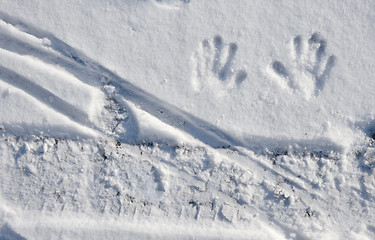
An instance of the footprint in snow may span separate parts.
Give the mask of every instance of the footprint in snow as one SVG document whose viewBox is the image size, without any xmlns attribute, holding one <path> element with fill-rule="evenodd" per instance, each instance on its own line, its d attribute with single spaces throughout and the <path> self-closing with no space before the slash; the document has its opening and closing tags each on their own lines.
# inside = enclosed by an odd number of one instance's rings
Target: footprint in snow
<svg viewBox="0 0 375 240">
<path fill-rule="evenodd" d="M 292 61 L 286 64 L 280 61 L 276 60 L 273 61 L 270 66 L 270 72 L 274 79 L 278 81 L 280 85 L 285 86 L 293 91 L 302 93 L 306 99 L 310 99 L 312 95 L 318 96 L 319 94 L 324 88 L 325 83 L 329 77 L 330 73 L 336 62 L 337 58 L 333 55 L 329 55 L 326 50 L 327 46 L 326 40 L 318 33 L 313 33 L 308 40 L 299 35 L 295 37 L 292 42 L 292 47 L 291 51 Z"/>
<path fill-rule="evenodd" d="M 198 49 L 193 56 L 192 60 L 194 67 L 193 71 L 192 84 L 194 90 L 198 92 L 208 87 L 216 91 L 231 89 L 240 85 L 247 77 L 247 72 L 241 69 L 239 70 L 234 67 L 235 63 L 235 57 L 239 46 L 234 42 L 228 43 L 224 42 L 220 35 L 216 35 L 213 39 L 206 39 L 201 42 Z"/>
</svg>

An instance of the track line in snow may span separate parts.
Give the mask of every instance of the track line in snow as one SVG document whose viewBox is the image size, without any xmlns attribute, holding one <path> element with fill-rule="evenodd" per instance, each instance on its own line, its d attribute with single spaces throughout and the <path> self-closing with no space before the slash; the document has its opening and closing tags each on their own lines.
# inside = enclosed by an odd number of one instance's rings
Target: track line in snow
<svg viewBox="0 0 375 240">
<path fill-rule="evenodd" d="M 7 83 L 22 90 L 26 93 L 30 95 L 59 112 L 67 116 L 71 119 L 81 124 L 89 127 L 93 127 L 93 124 L 89 121 L 87 113 L 86 113 L 67 102 L 62 99 L 46 89 L 36 84 L 32 81 L 25 77 L 24 77 L 13 71 L 0 65 L 0 78 Z"/>
<path fill-rule="evenodd" d="M 87 113 L 89 118 L 94 121 L 101 118 L 100 115 L 104 105 L 104 94 L 98 89 L 84 83 L 67 72 L 63 69 L 57 66 L 48 64 L 38 59 L 31 56 L 19 55 L 16 53 L 5 50 L 0 47 L 0 65 L 13 71 L 27 78 L 31 81 L 43 88 L 51 92 L 65 101 Z"/>
</svg>

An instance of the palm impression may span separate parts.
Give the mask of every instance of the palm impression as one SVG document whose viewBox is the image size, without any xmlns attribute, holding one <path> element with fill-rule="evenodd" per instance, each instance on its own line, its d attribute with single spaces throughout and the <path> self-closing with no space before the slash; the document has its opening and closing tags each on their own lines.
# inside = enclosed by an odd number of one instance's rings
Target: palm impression
<svg viewBox="0 0 375 240">
<path fill-rule="evenodd" d="M 192 84 L 195 91 L 200 91 L 208 87 L 208 88 L 220 91 L 237 87 L 247 78 L 247 74 L 245 70 L 235 68 L 236 63 L 235 58 L 238 48 L 237 44 L 232 42 L 228 43 L 224 42 L 221 36 L 217 35 L 212 40 L 206 39 L 201 42 L 192 59 L 194 67 L 193 73 Z"/>
<path fill-rule="evenodd" d="M 337 58 L 333 55 L 328 54 L 326 49 L 327 47 L 327 41 L 318 33 L 313 33 L 308 40 L 299 35 L 293 39 L 291 52 L 292 60 L 286 64 L 276 60 L 271 63 L 271 74 L 281 85 L 290 89 L 294 92 L 302 93 L 305 98 L 309 100 L 312 95 L 318 96 L 320 92 L 324 89 L 325 83 L 329 77 L 330 73 L 336 62 Z"/>
</svg>

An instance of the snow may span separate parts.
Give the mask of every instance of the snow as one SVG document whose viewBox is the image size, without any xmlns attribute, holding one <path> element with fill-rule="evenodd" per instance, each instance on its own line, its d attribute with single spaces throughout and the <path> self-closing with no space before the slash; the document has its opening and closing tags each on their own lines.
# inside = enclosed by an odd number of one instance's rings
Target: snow
<svg viewBox="0 0 375 240">
<path fill-rule="evenodd" d="M 374 95 L 373 72 L 375 3 L 371 1 L 262 1 L 132 0 L 37 1 L 0 0 L 0 145 L 0 239 L 101 239 L 105 238 L 162 239 L 375 239 L 375 192 Z"/>
</svg>

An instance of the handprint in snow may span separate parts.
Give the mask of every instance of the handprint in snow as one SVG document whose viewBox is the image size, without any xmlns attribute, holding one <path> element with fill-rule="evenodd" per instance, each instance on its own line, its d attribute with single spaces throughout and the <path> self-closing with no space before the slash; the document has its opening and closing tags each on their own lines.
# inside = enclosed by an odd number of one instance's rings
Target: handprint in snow
<svg viewBox="0 0 375 240">
<path fill-rule="evenodd" d="M 200 44 L 192 59 L 194 66 L 192 82 L 194 90 L 199 91 L 209 88 L 210 89 L 221 92 L 224 90 L 231 89 L 241 84 L 247 77 L 246 71 L 242 70 L 238 70 L 234 68 L 235 62 L 235 57 L 238 47 L 236 43 L 225 43 L 220 35 L 216 35 L 212 40 L 205 39 Z"/>
<path fill-rule="evenodd" d="M 272 62 L 270 67 L 271 73 L 280 84 L 288 87 L 295 92 L 301 92 L 307 100 L 313 95 L 318 96 L 323 89 L 326 81 L 330 75 L 330 73 L 337 60 L 336 56 L 327 54 L 326 50 L 327 42 L 319 33 L 315 33 L 310 36 L 310 38 L 305 40 L 302 36 L 297 36 L 293 39 L 291 52 L 292 60 L 289 64 L 285 65 L 281 62 L 276 60 Z"/>
</svg>

